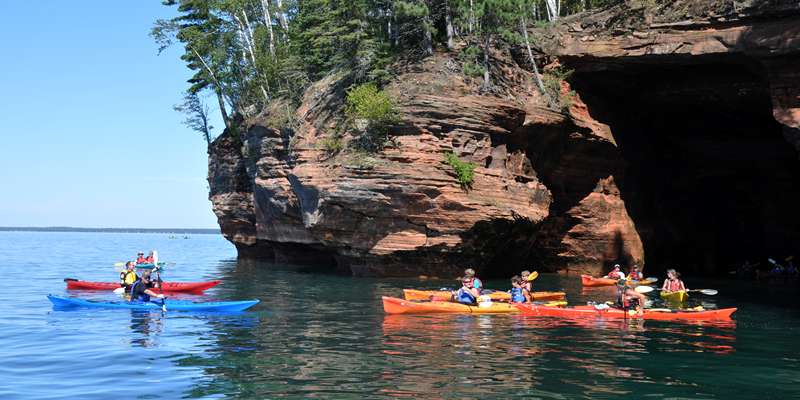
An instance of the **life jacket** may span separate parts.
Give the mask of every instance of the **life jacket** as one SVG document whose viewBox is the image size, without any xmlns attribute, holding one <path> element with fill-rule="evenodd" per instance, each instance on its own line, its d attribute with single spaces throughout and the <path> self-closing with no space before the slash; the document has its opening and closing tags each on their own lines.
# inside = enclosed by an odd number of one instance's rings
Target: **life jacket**
<svg viewBox="0 0 800 400">
<path fill-rule="evenodd" d="M 145 263 L 152 264 L 154 262 L 154 258 L 153 256 L 149 256 L 145 258 L 143 262 Z"/>
<path fill-rule="evenodd" d="M 473 287 L 477 289 L 481 289 L 483 288 L 482 281 L 476 277 L 475 276 L 473 283 Z"/>
<path fill-rule="evenodd" d="M 145 257 L 141 256 L 137 258 L 135 262 L 137 264 L 143 264 L 147 262 Z"/>
<path fill-rule="evenodd" d="M 136 285 L 146 285 L 139 279 L 137 279 L 131 286 L 130 292 L 131 294 L 131 301 L 135 301 L 148 302 L 150 301 L 150 297 L 148 294 L 144 293 L 139 293 L 138 295 L 134 295 L 134 289 L 136 289 L 139 287 Z"/>
<path fill-rule="evenodd" d="M 673 280 L 667 279 L 667 290 L 671 292 L 673 292 L 681 290 L 681 281 L 678 279 Z"/>
<path fill-rule="evenodd" d="M 121 286 L 127 288 L 129 288 L 134 282 L 138 280 L 138 276 L 136 274 L 135 270 L 127 271 L 128 270 L 121 272 L 120 282 Z"/>
<path fill-rule="evenodd" d="M 466 289 L 462 287 L 456 293 L 456 301 L 463 304 L 472 304 L 476 303 L 476 297 Z"/>
<path fill-rule="evenodd" d="M 637 281 L 642 280 L 642 274 L 639 270 L 639 272 L 632 272 L 628 275 L 628 279 L 631 280 L 635 280 Z"/>
<path fill-rule="evenodd" d="M 523 289 L 521 288 L 515 287 L 511 289 L 511 302 L 518 303 L 522 303 L 526 302 L 526 299 L 523 293 Z"/>
</svg>

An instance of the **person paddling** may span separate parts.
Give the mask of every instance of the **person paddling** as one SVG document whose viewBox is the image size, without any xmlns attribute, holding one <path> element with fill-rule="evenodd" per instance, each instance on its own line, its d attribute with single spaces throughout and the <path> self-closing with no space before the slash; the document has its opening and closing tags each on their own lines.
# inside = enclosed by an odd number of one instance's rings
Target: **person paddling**
<svg viewBox="0 0 800 400">
<path fill-rule="evenodd" d="M 125 292 L 129 292 L 131 286 L 138 278 L 138 277 L 135 271 L 135 266 L 136 264 L 132 261 L 128 261 L 126 264 L 126 269 L 120 273 L 120 287 L 124 288 Z"/>
<path fill-rule="evenodd" d="M 137 253 L 137 257 L 135 261 L 135 264 L 142 264 L 146 263 L 146 259 L 144 256 L 144 252 L 140 251 Z"/>
<path fill-rule="evenodd" d="M 662 292 L 666 292 L 668 293 L 680 291 L 688 291 L 683 282 L 679 278 L 681 274 L 674 269 L 667 269 L 667 278 L 664 282 L 662 286 Z"/>
<path fill-rule="evenodd" d="M 467 268 L 464 272 L 465 277 L 473 280 L 473 286 L 474 288 L 479 290 L 483 289 L 482 281 L 478 278 L 476 276 L 475 270 L 471 268 Z"/>
<path fill-rule="evenodd" d="M 636 291 L 627 285 L 627 281 L 624 279 L 619 279 L 617 282 L 617 306 L 626 312 L 632 310 L 641 316 L 642 312 L 642 308 L 644 305 L 646 300 L 646 296 Z"/>
<path fill-rule="evenodd" d="M 533 294 L 532 281 L 539 277 L 537 270 L 532 273 L 526 270 L 521 272 L 521 286 L 523 289 L 523 294 L 529 303 L 533 301 Z"/>
<path fill-rule="evenodd" d="M 638 265 L 633 265 L 633 266 L 630 271 L 627 278 L 629 280 L 635 281 L 639 281 L 643 280 L 643 274 L 642 274 Z"/>
<path fill-rule="evenodd" d="M 475 287 L 474 277 L 465 276 L 461 278 L 462 283 L 462 287 L 458 291 L 454 292 L 453 296 L 455 301 L 459 303 L 466 304 L 474 304 L 477 302 L 477 298 L 481 295 L 479 289 Z"/>
<path fill-rule="evenodd" d="M 149 264 L 153 264 L 155 261 L 154 256 L 154 252 L 155 251 L 151 250 L 148 255 L 144 260 L 144 263 Z"/>
<path fill-rule="evenodd" d="M 621 270 L 621 268 L 619 264 L 615 264 L 613 268 L 605 277 L 605 278 L 616 279 L 625 279 L 625 275 Z"/>
<path fill-rule="evenodd" d="M 519 276 L 515 275 L 511 280 L 512 287 L 510 291 L 512 303 L 526 303 L 529 299 L 529 295 L 526 296 L 527 292 L 528 292 L 524 285 L 523 279 Z"/>
<path fill-rule="evenodd" d="M 150 271 L 145 271 L 137 281 L 131 286 L 130 295 L 130 301 L 150 302 L 151 297 L 164 298 L 164 294 L 155 293 L 153 290 L 153 285 L 150 278 Z"/>
</svg>

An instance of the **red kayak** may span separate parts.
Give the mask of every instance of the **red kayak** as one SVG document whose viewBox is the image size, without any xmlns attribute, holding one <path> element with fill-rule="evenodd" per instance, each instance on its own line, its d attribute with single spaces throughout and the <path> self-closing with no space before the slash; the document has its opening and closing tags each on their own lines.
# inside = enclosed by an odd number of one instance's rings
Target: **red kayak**
<svg viewBox="0 0 800 400">
<path fill-rule="evenodd" d="M 589 317 L 612 318 L 626 318 L 626 314 L 624 311 L 612 308 L 603 309 L 599 310 L 592 306 L 579 306 L 563 308 L 557 307 L 551 307 L 522 303 L 513 304 L 525 315 L 561 317 Z M 695 321 L 706 320 L 730 320 L 732 314 L 738 309 L 734 308 L 725 308 L 727 309 L 705 310 L 698 311 L 682 310 L 656 309 L 644 309 L 641 316 L 627 314 L 627 318 L 642 318 L 648 320 L 691 320 Z"/>
<path fill-rule="evenodd" d="M 221 282 L 218 279 L 213 281 L 199 282 L 162 282 L 162 291 L 171 293 L 182 292 L 201 292 L 215 286 Z M 75 280 L 67 278 L 66 281 L 68 290 L 114 290 L 120 287 L 119 283 L 113 282 L 96 282 Z"/>
</svg>

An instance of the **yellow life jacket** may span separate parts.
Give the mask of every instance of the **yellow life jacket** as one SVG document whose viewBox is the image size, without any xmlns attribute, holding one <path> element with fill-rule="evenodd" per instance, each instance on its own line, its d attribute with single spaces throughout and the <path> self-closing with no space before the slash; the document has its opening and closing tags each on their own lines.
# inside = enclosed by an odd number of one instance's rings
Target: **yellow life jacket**
<svg viewBox="0 0 800 400">
<path fill-rule="evenodd" d="M 129 286 L 133 284 L 138 278 L 135 271 L 126 271 L 124 276 L 123 279 L 123 283 L 125 286 Z"/>
</svg>

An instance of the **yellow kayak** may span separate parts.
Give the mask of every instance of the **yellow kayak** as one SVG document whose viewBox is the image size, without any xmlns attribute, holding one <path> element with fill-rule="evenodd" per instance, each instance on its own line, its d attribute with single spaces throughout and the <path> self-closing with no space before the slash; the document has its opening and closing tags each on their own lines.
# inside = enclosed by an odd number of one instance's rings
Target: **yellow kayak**
<svg viewBox="0 0 800 400">
<path fill-rule="evenodd" d="M 660 295 L 662 299 L 669 302 L 680 303 L 685 302 L 688 298 L 688 294 L 684 291 L 674 291 L 676 292 L 661 291 Z"/>
<path fill-rule="evenodd" d="M 405 300 L 432 300 L 449 301 L 451 298 L 451 291 L 429 290 L 404 289 L 403 292 Z M 564 300 L 567 295 L 563 292 L 549 292 L 543 291 L 541 292 L 533 292 L 534 301 Z M 510 293 L 501 291 L 497 291 L 489 294 L 485 294 L 484 296 L 488 296 L 494 301 L 510 301 L 511 297 Z"/>
<path fill-rule="evenodd" d="M 495 302 L 477 305 L 468 305 L 454 302 L 444 301 L 412 301 L 383 296 L 382 298 L 384 310 L 387 314 L 417 314 L 440 313 L 492 314 L 511 313 L 519 313 L 520 311 L 514 304 Z M 567 305 L 564 301 L 548 302 L 545 305 L 552 307 Z"/>
</svg>

